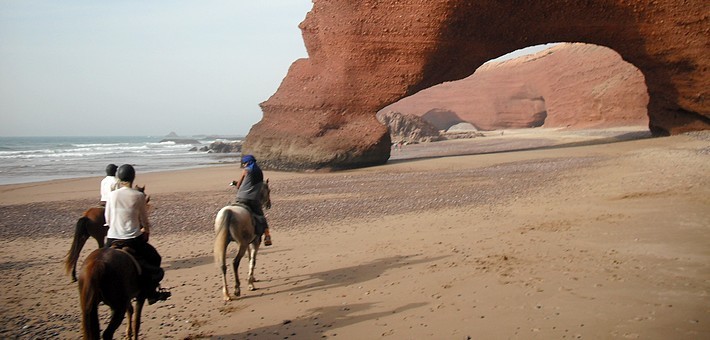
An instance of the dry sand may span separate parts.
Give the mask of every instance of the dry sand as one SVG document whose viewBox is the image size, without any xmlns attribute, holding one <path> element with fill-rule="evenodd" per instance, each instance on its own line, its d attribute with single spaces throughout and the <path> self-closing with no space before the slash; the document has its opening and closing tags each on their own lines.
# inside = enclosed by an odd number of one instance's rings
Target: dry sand
<svg viewBox="0 0 710 340">
<path fill-rule="evenodd" d="M 174 297 L 143 309 L 142 338 L 307 339 L 421 339 L 583 338 L 592 339 L 710 339 L 710 132 L 661 138 L 635 139 L 637 132 L 607 134 L 587 132 L 567 133 L 537 130 L 478 139 L 408 146 L 387 165 L 335 173 L 286 173 L 265 171 L 272 184 L 273 209 L 268 213 L 276 245 L 260 248 L 256 291 L 244 290 L 240 300 L 222 302 L 220 275 L 212 260 L 213 220 L 217 210 L 231 200 L 235 192 L 226 184 L 237 176 L 236 165 L 162 173 L 138 173 L 136 184 L 146 185 L 151 198 L 152 242 L 163 255 L 166 274 L 163 285 L 171 288 Z M 71 241 L 74 225 L 81 212 L 96 201 L 100 177 L 40 183 L 0 186 L 0 288 L 0 338 L 80 338 L 77 288 L 63 271 L 62 262 Z M 82 253 L 81 260 L 97 246 L 91 239 Z M 244 260 L 240 269 L 244 288 L 247 266 Z M 104 322 L 109 311 L 101 305 Z"/>
</svg>

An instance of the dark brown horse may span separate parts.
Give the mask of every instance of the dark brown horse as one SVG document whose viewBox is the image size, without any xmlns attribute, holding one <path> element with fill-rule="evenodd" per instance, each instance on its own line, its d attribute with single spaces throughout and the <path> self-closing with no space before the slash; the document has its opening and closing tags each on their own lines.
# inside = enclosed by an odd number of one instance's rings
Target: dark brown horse
<svg viewBox="0 0 710 340">
<path fill-rule="evenodd" d="M 128 324 L 126 332 L 126 338 L 138 339 L 140 327 L 142 309 L 146 299 L 143 293 L 141 295 L 139 263 L 125 251 L 112 248 L 100 248 L 90 253 L 83 263 L 78 282 L 82 320 L 82 331 L 85 339 L 100 339 L 100 332 L 98 306 L 101 301 L 112 309 L 111 318 L 103 334 L 103 339 L 112 339 L 113 335 L 124 319 L 124 315 L 128 317 Z M 131 302 L 132 298 L 136 298 L 135 309 Z"/>
<path fill-rule="evenodd" d="M 79 218 L 76 224 L 74 237 L 71 247 L 66 256 L 65 265 L 65 269 L 67 273 L 71 273 L 72 282 L 77 282 L 76 271 L 76 266 L 82 249 L 89 237 L 93 237 L 97 242 L 99 248 L 104 247 L 105 238 L 107 234 L 108 228 L 105 224 L 104 207 L 97 206 L 90 208 L 84 212 L 81 218 Z M 145 193 L 145 186 L 142 187 L 136 186 L 136 189 Z M 146 196 L 146 203 L 150 201 L 150 196 Z"/>
</svg>

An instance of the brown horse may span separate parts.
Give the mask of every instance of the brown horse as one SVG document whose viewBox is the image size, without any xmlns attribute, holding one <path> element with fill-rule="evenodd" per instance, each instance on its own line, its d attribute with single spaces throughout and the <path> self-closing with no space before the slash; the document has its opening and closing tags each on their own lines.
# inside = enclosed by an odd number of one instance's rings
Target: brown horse
<svg viewBox="0 0 710 340">
<path fill-rule="evenodd" d="M 236 242 L 239 247 L 237 254 L 233 261 L 233 269 L 235 277 L 235 296 L 240 297 L 240 282 L 238 272 L 238 266 L 248 247 L 249 264 L 248 283 L 250 290 L 256 290 L 253 284 L 256 280 L 254 277 L 254 269 L 256 265 L 256 257 L 261 241 L 261 237 L 257 237 L 255 228 L 250 211 L 244 207 L 237 205 L 231 205 L 223 208 L 218 212 L 215 221 L 215 228 L 216 236 L 214 246 L 214 256 L 216 265 L 221 271 L 223 279 L 223 293 L 225 302 L 232 299 L 228 292 L 226 273 L 226 252 L 228 244 L 232 241 Z M 267 178 L 259 192 L 259 201 L 262 206 L 267 209 L 271 208 L 270 191 Z"/>
<path fill-rule="evenodd" d="M 124 315 L 128 317 L 128 324 L 126 332 L 126 338 L 138 339 L 142 309 L 146 299 L 142 293 L 139 280 L 140 268 L 136 259 L 125 251 L 112 248 L 100 248 L 89 254 L 82 266 L 78 282 L 82 320 L 82 331 L 85 339 L 100 339 L 100 330 L 98 312 L 98 306 L 101 301 L 111 308 L 112 312 L 110 321 L 103 334 L 103 339 L 112 339 L 113 335 L 124 319 Z M 135 307 L 131 304 L 132 298 L 136 298 Z"/>
<path fill-rule="evenodd" d="M 108 228 L 105 224 L 105 219 L 104 214 L 105 208 L 100 206 L 90 208 L 84 212 L 81 218 L 77 220 L 73 241 L 71 247 L 66 256 L 65 265 L 65 269 L 68 274 L 71 271 L 72 282 L 76 282 L 76 267 L 80 253 L 87 240 L 92 237 L 96 240 L 99 248 L 103 247 L 105 242 L 105 238 L 107 234 Z M 141 192 L 145 193 L 145 186 L 141 187 L 137 186 L 135 188 Z M 146 196 L 146 203 L 150 201 L 150 196 Z"/>
</svg>

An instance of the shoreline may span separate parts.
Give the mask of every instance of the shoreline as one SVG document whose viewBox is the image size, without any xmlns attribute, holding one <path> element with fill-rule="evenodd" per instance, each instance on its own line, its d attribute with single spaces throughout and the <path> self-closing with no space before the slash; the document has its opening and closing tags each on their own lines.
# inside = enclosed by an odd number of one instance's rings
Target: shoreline
<svg viewBox="0 0 710 340">
<path fill-rule="evenodd" d="M 145 171 L 159 171 L 207 166 L 225 162 L 234 163 L 237 157 L 223 153 L 192 151 L 197 145 L 183 144 L 172 142 L 162 142 L 155 137 L 143 136 L 83 136 L 49 137 L 11 137 L 3 138 L 0 144 L 0 159 L 4 160 L 0 166 L 0 184 L 16 184 L 88 177 L 103 175 L 105 166 L 110 163 L 124 164 L 129 163 L 140 167 Z M 201 147 L 209 149 L 213 144 L 205 144 Z"/>
<path fill-rule="evenodd" d="M 341 171 L 367 171 L 371 168 L 385 167 L 430 158 L 467 156 L 535 150 L 540 149 L 570 147 L 648 138 L 645 134 L 649 133 L 645 126 L 631 126 L 606 129 L 572 130 L 550 129 L 543 128 L 504 130 L 506 134 L 498 135 L 499 131 L 485 132 L 491 135 L 484 138 L 464 139 L 415 144 L 406 146 L 403 152 L 393 150 L 389 161 L 383 165 L 367 168 L 345 170 Z M 19 204 L 33 202 L 38 196 L 50 201 L 88 198 L 96 195 L 91 187 L 95 183 L 97 187 L 104 175 L 92 176 L 8 184 L 0 184 L 0 204 Z M 171 180 L 163 177 L 172 178 L 171 174 L 191 176 L 204 170 L 205 176 L 200 176 L 200 182 L 183 182 L 174 184 L 186 191 L 199 190 L 215 190 L 222 187 L 224 180 L 228 182 L 239 175 L 239 167 L 236 162 L 228 164 L 217 164 L 174 170 L 143 172 L 137 169 L 136 185 L 150 185 L 149 192 L 161 193 L 174 191 L 170 184 Z M 279 178 L 289 178 L 293 176 L 306 175 L 315 172 L 289 172 L 265 170 L 267 174 Z"/>
</svg>

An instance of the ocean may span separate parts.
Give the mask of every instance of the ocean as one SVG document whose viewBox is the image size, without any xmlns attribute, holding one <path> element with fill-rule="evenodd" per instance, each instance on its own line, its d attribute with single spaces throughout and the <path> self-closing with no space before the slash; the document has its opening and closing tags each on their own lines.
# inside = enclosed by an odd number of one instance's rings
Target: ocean
<svg viewBox="0 0 710 340">
<path fill-rule="evenodd" d="M 197 139 L 201 145 L 179 144 L 172 142 L 159 142 L 166 137 L 140 136 L 106 137 L 0 137 L 0 185 L 97 176 L 101 177 L 105 176 L 105 167 L 112 162 L 119 166 L 123 164 L 132 164 L 136 169 L 137 174 L 148 172 L 194 168 L 223 164 L 237 164 L 240 154 L 236 153 L 208 153 L 204 151 L 188 151 L 194 147 L 208 146 L 216 140 Z"/>
</svg>

